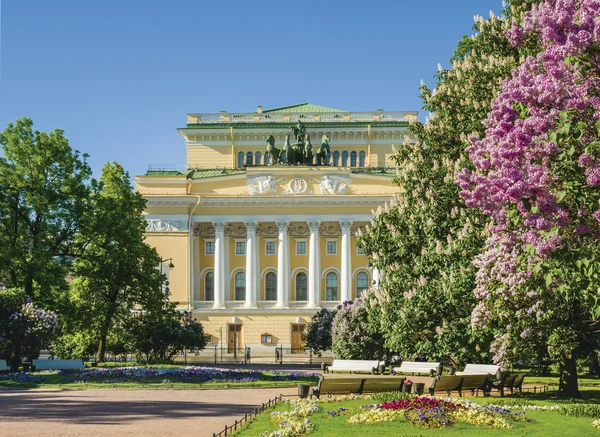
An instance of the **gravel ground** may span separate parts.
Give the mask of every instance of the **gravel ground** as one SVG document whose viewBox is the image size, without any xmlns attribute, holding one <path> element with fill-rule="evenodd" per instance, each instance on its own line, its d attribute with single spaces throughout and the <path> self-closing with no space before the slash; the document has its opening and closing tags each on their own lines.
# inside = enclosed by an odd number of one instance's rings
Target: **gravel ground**
<svg viewBox="0 0 600 437">
<path fill-rule="evenodd" d="M 117 437 L 143 436 L 148 437 L 163 437 L 187 435 L 197 437 L 212 436 L 213 432 L 218 432 L 258 406 L 280 394 L 297 395 L 297 388 L 198 390 L 126 390 L 104 389 L 72 390 L 30 390 L 0 389 L 0 437 Z"/>
</svg>

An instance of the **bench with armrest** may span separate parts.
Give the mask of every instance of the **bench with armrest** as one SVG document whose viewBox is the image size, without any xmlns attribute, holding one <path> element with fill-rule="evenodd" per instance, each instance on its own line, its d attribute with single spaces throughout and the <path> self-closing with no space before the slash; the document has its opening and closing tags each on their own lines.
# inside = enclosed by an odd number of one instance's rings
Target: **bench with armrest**
<svg viewBox="0 0 600 437">
<path fill-rule="evenodd" d="M 470 390 L 472 395 L 478 395 L 480 390 L 483 391 L 484 395 L 488 395 L 490 390 L 489 383 L 489 375 L 485 374 L 473 375 L 462 375 L 463 380 L 462 383 L 461 390 L 459 390 L 459 395 L 462 396 L 462 391 Z"/>
<path fill-rule="evenodd" d="M 431 376 L 440 375 L 441 373 L 441 364 L 438 362 L 415 362 L 403 361 L 399 367 L 392 368 L 392 374 L 401 373 L 409 373 L 414 375 L 416 373 L 422 373 L 427 374 Z"/>
<path fill-rule="evenodd" d="M 346 378 L 330 377 L 332 378 L 321 377 L 316 388 L 311 388 L 309 392 L 310 397 L 314 396 L 318 398 L 322 395 L 329 397 L 336 395 L 358 394 L 397 391 L 401 391 L 402 385 L 405 380 L 405 377 L 397 377 L 390 376 L 386 377 L 370 377 L 360 378 L 350 377 Z"/>
<path fill-rule="evenodd" d="M 373 393 L 402 391 L 403 384 L 406 379 L 405 377 L 389 376 L 377 376 L 364 379 L 364 383 L 362 389 L 362 393 Z"/>
<path fill-rule="evenodd" d="M 515 374 L 517 375 L 512 375 L 507 378 L 505 383 L 504 385 L 504 389 L 510 389 L 512 395 L 516 389 L 517 390 L 522 393 L 522 385 L 524 380 L 525 374 Z"/>
<path fill-rule="evenodd" d="M 348 360 L 334 359 L 332 365 L 327 368 L 328 372 L 340 371 L 345 372 L 366 372 L 373 373 L 379 370 L 379 366 L 380 362 L 377 360 Z"/>
<path fill-rule="evenodd" d="M 45 359 L 32 359 L 32 365 L 34 370 L 50 370 L 73 369 L 84 369 L 85 367 L 83 360 L 67 360 Z"/>
<path fill-rule="evenodd" d="M 459 372 L 454 373 L 459 376 L 466 375 L 494 375 L 500 370 L 500 366 L 496 365 L 476 364 L 466 364 L 465 369 Z"/>
<path fill-rule="evenodd" d="M 452 391 L 458 391 L 462 397 L 462 385 L 464 378 L 463 376 L 439 375 L 434 378 L 429 388 L 429 392 L 432 397 L 435 392 L 440 392 L 444 391 L 447 393 L 448 397 Z"/>
<path fill-rule="evenodd" d="M 502 372 L 499 379 L 493 380 L 490 386 L 490 392 L 495 389 L 499 392 L 501 396 L 504 396 L 504 388 L 513 386 L 515 379 L 517 375 L 510 375 L 506 372 Z"/>
<path fill-rule="evenodd" d="M 10 366 L 8 365 L 6 360 L 0 360 L 0 371 L 10 371 Z"/>
</svg>

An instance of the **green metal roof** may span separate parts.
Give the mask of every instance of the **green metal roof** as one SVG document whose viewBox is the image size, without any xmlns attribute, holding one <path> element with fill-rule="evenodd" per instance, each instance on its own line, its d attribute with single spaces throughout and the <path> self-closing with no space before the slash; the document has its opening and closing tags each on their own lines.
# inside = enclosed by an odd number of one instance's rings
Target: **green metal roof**
<svg viewBox="0 0 600 437">
<path fill-rule="evenodd" d="M 263 113 L 318 113 L 341 112 L 347 112 L 347 111 L 324 107 L 304 102 L 299 104 L 294 105 L 275 108 L 263 111 Z"/>
<path fill-rule="evenodd" d="M 194 180 L 207 178 L 227 176 L 243 174 L 246 172 L 245 169 L 224 169 L 194 169 L 189 171 L 187 178 Z"/>
</svg>

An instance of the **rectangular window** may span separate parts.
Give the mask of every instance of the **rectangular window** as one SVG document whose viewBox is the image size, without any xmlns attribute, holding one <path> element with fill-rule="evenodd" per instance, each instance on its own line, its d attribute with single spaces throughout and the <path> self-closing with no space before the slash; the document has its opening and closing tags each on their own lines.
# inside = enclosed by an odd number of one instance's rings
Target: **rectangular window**
<svg viewBox="0 0 600 437">
<path fill-rule="evenodd" d="M 297 241 L 296 244 L 296 254 L 299 255 L 305 255 L 306 253 L 306 242 L 304 241 Z"/>
<path fill-rule="evenodd" d="M 276 251 L 275 241 L 267 241 L 265 244 L 265 251 L 266 255 L 275 255 Z"/>
<path fill-rule="evenodd" d="M 214 241 L 206 241 L 205 244 L 205 254 L 208 255 L 214 255 L 215 251 L 215 245 Z"/>
<path fill-rule="evenodd" d="M 360 255 L 364 255 L 365 253 L 363 249 L 359 246 L 357 246 L 357 254 Z"/>
<path fill-rule="evenodd" d="M 265 344 L 269 344 L 272 343 L 272 336 L 269 334 L 262 334 L 261 337 L 261 343 Z"/>
<path fill-rule="evenodd" d="M 206 344 L 211 344 L 212 342 L 212 335 L 208 334 L 209 335 L 204 335 L 205 340 Z"/>
<path fill-rule="evenodd" d="M 236 243 L 235 241 L 235 254 L 238 255 L 244 255 L 245 253 L 245 242 L 241 241 L 237 241 Z"/>
<path fill-rule="evenodd" d="M 326 251 L 327 255 L 336 255 L 337 251 L 337 242 L 335 241 L 327 241 Z"/>
</svg>

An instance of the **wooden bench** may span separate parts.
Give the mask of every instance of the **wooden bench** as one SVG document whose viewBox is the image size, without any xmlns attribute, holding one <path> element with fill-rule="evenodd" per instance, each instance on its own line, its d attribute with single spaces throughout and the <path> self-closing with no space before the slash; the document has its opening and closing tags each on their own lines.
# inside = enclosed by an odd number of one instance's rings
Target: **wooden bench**
<svg viewBox="0 0 600 437">
<path fill-rule="evenodd" d="M 445 391 L 449 397 L 452 391 L 458 391 L 462 397 L 462 385 L 464 378 L 463 376 L 440 375 L 435 377 L 429 389 L 430 396 L 433 396 L 435 392 Z"/>
<path fill-rule="evenodd" d="M 479 391 L 483 391 L 485 397 L 491 390 L 489 378 L 489 375 L 485 374 L 476 374 L 472 375 L 462 375 L 463 380 L 459 392 L 459 396 L 462 396 L 462 391 L 467 390 L 471 390 L 472 395 L 478 395 Z"/>
<path fill-rule="evenodd" d="M 392 368 L 392 374 L 401 373 L 410 373 L 414 375 L 416 373 L 422 373 L 427 374 L 431 376 L 440 375 L 441 373 L 441 366 L 439 362 L 415 362 L 403 361 L 399 367 Z"/>
<path fill-rule="evenodd" d="M 10 371 L 10 365 L 9 367 L 6 360 L 0 360 L 0 371 Z"/>
<path fill-rule="evenodd" d="M 358 378 L 327 378 L 321 377 L 316 388 L 311 388 L 309 394 L 312 398 L 313 395 L 318 398 L 323 394 L 327 395 L 327 397 L 331 397 L 334 394 L 362 394 L 364 379 Z"/>
<path fill-rule="evenodd" d="M 514 392 L 514 390 L 518 390 L 521 394 L 522 392 L 522 385 L 524 380 L 525 374 L 517 374 L 514 379 L 511 385 L 506 384 L 505 387 L 510 389 L 512 395 Z"/>
<path fill-rule="evenodd" d="M 454 373 L 459 376 L 464 375 L 494 375 L 500 370 L 500 366 L 496 365 L 476 364 L 466 364 L 464 371 Z"/>
<path fill-rule="evenodd" d="M 83 360 L 65 360 L 36 359 L 32 360 L 33 370 L 49 370 L 72 369 L 84 369 L 85 367 Z"/>
<path fill-rule="evenodd" d="M 402 391 L 403 384 L 406 379 L 405 377 L 389 376 L 376 376 L 374 377 L 369 377 L 364 379 L 364 383 L 362 389 L 362 393 L 374 393 L 387 392 Z"/>
<path fill-rule="evenodd" d="M 317 387 L 310 390 L 309 393 L 312 398 L 313 395 L 318 398 L 322 395 L 329 397 L 336 395 L 375 393 L 397 391 L 401 391 L 404 382 L 406 378 L 400 377 L 389 376 L 387 377 L 343 378 L 329 378 L 321 377 Z"/>
<path fill-rule="evenodd" d="M 378 370 L 379 364 L 379 360 L 344 360 L 334 359 L 333 364 L 327 368 L 328 372 L 340 371 L 347 372 L 366 372 L 373 373 Z"/>
</svg>

